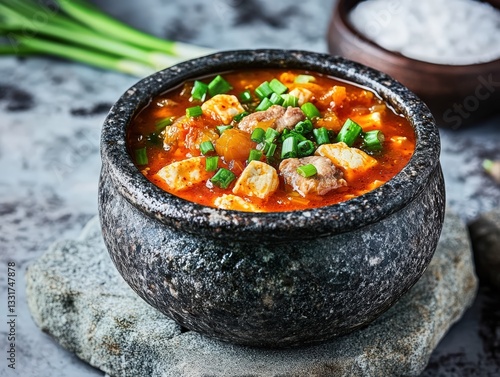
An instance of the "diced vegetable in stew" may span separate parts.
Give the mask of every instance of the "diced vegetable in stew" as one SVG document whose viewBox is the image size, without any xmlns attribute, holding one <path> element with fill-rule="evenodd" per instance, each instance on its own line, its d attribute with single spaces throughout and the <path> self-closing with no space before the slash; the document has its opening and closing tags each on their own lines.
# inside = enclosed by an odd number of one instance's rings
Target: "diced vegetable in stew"
<svg viewBox="0 0 500 377">
<path fill-rule="evenodd" d="M 294 70 L 268 69 L 230 72 L 194 80 L 155 98 L 135 116 L 127 131 L 127 145 L 133 160 L 140 171 L 153 183 L 171 194 L 199 204 L 230 210 L 258 212 L 275 212 L 299 210 L 335 204 L 361 195 L 378 187 L 388 181 L 406 165 L 414 152 L 415 144 L 414 130 L 404 117 L 396 113 L 373 92 L 365 88 L 314 72 Z"/>
</svg>

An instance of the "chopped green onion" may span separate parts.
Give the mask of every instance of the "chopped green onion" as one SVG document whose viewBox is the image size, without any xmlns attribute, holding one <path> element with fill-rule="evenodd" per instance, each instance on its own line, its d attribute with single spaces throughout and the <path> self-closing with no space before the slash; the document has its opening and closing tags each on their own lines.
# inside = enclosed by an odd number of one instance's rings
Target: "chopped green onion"
<svg viewBox="0 0 500 377">
<path fill-rule="evenodd" d="M 203 113 L 201 106 L 193 106 L 195 107 L 190 107 L 186 109 L 186 115 L 189 117 L 198 117 L 202 115 Z"/>
<path fill-rule="evenodd" d="M 255 111 L 264 111 L 266 110 L 274 104 L 267 98 L 263 98 L 263 99 L 260 103 L 255 109 Z"/>
<path fill-rule="evenodd" d="M 272 90 L 275 93 L 279 95 L 283 94 L 284 93 L 288 90 L 287 86 L 286 86 L 277 79 L 275 77 L 269 84 L 269 86 Z"/>
<path fill-rule="evenodd" d="M 265 141 L 271 143 L 279 136 L 279 132 L 274 129 L 270 127 L 266 129 L 265 136 Z"/>
<path fill-rule="evenodd" d="M 217 156 L 210 156 L 205 158 L 205 170 L 210 172 L 211 171 L 216 171 L 218 167 L 218 163 L 219 157 Z"/>
<path fill-rule="evenodd" d="M 269 98 L 269 100 L 275 105 L 282 105 L 284 102 L 284 100 L 281 95 L 274 93 L 273 92 Z"/>
<path fill-rule="evenodd" d="M 304 140 L 304 141 L 299 142 L 297 146 L 297 152 L 299 157 L 311 156 L 315 149 L 314 143 L 312 141 L 308 140 Z"/>
<path fill-rule="evenodd" d="M 296 97 L 290 94 L 282 94 L 282 98 L 284 99 L 284 103 L 281 105 L 284 107 L 297 107 L 299 99 Z"/>
<path fill-rule="evenodd" d="M 273 156 L 276 150 L 277 146 L 276 144 L 272 143 L 265 143 L 269 146 L 267 146 L 266 157 L 268 157 L 268 158 Z"/>
<path fill-rule="evenodd" d="M 211 97 L 212 97 L 219 94 L 223 94 L 229 92 L 232 88 L 232 87 L 221 75 L 217 75 L 208 85 L 208 91 Z"/>
<path fill-rule="evenodd" d="M 313 126 L 312 122 L 308 119 L 301 121 L 295 125 L 294 130 L 295 131 L 301 134 L 306 134 L 312 131 L 313 127 Z"/>
<path fill-rule="evenodd" d="M 308 178 L 313 176 L 317 174 L 317 170 L 315 166 L 312 164 L 306 164 L 308 165 L 303 165 L 297 168 L 297 173 L 304 177 Z"/>
<path fill-rule="evenodd" d="M 263 100 L 265 98 L 269 97 L 273 92 L 273 91 L 268 82 L 266 81 L 261 84 L 255 89 L 255 93 L 259 99 Z"/>
<path fill-rule="evenodd" d="M 282 159 L 291 158 L 297 157 L 297 140 L 293 137 L 289 137 L 284 140 L 284 141 L 282 145 L 281 157 Z"/>
<path fill-rule="evenodd" d="M 330 139 L 329 137 L 328 130 L 324 127 L 320 127 L 322 128 L 317 128 L 313 129 L 313 133 L 315 137 L 316 143 L 319 145 L 326 144 L 330 143 Z"/>
<path fill-rule="evenodd" d="M 373 130 L 371 131 L 365 132 L 363 136 L 364 142 L 364 147 L 370 151 L 380 151 L 382 148 L 382 144 L 385 138 L 382 132 L 378 130 Z"/>
<path fill-rule="evenodd" d="M 248 161 L 249 162 L 253 161 L 254 160 L 260 160 L 262 156 L 262 152 L 258 150 L 254 149 L 252 149 L 249 154 Z"/>
<path fill-rule="evenodd" d="M 251 137 L 251 140 L 257 143 L 259 143 L 263 141 L 265 137 L 266 131 L 261 128 L 255 128 L 252 133 L 250 139 Z"/>
<path fill-rule="evenodd" d="M 210 153 L 215 152 L 215 149 L 213 143 L 210 141 L 205 141 L 201 143 L 199 147 L 200 148 L 200 152 L 204 155 L 206 155 Z"/>
<path fill-rule="evenodd" d="M 144 165 L 148 164 L 148 159 L 147 154 L 146 147 L 144 147 L 135 150 L 135 160 L 137 165 Z"/>
<path fill-rule="evenodd" d="M 352 146 L 362 131 L 362 128 L 355 122 L 348 118 L 339 132 L 336 139 L 337 142 L 343 142 L 349 146 Z"/>
<path fill-rule="evenodd" d="M 233 120 L 237 122 L 241 121 L 245 116 L 249 115 L 249 112 L 245 112 L 247 111 L 243 112 L 234 116 Z"/>
<path fill-rule="evenodd" d="M 295 77 L 297 78 L 294 79 L 294 83 L 298 83 L 300 84 L 314 82 L 316 81 L 316 78 L 314 76 L 303 74 L 301 74 Z"/>
<path fill-rule="evenodd" d="M 158 120 L 155 124 L 155 131 L 159 132 L 163 131 L 166 127 L 171 125 L 173 122 L 175 118 L 176 117 L 169 117 Z"/>
<path fill-rule="evenodd" d="M 322 116 L 320 112 L 315 105 L 310 102 L 306 102 L 308 103 L 304 103 L 301 107 L 301 109 L 308 118 L 311 119 Z"/>
<path fill-rule="evenodd" d="M 228 188 L 231 183 L 236 177 L 234 173 L 229 170 L 225 168 L 220 168 L 217 172 L 210 180 L 213 184 L 219 187 L 224 189 Z"/>
<path fill-rule="evenodd" d="M 225 131 L 229 129 L 234 128 L 230 125 L 218 125 L 220 126 L 216 126 L 217 131 L 218 129 L 219 134 L 221 134 Z"/>
<path fill-rule="evenodd" d="M 196 80 L 195 79 L 193 87 L 191 91 L 191 95 L 192 99 L 203 102 L 205 100 L 207 92 L 208 92 L 208 85 L 200 81 Z"/>
<path fill-rule="evenodd" d="M 282 134 L 281 136 L 281 140 L 283 141 L 288 138 L 293 137 L 298 142 L 304 141 L 308 139 L 303 135 L 299 133 L 294 130 L 292 130 L 285 134 Z"/>
<path fill-rule="evenodd" d="M 246 90 L 242 92 L 239 97 L 240 97 L 240 101 L 243 103 L 248 103 L 252 101 L 252 96 L 250 90 Z"/>
</svg>

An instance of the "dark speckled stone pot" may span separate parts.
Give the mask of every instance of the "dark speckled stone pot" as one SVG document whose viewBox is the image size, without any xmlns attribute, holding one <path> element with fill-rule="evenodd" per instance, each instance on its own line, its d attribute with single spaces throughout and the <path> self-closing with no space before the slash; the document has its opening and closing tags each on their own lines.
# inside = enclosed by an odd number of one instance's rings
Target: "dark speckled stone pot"
<svg viewBox="0 0 500 377">
<path fill-rule="evenodd" d="M 254 50 L 225 52 L 183 63 L 145 78 L 127 91 L 112 108 L 103 127 L 101 150 L 103 163 L 99 191 L 99 206 L 104 239 L 112 259 L 124 279 L 143 299 L 185 327 L 219 339 L 252 346 L 281 347 L 317 343 L 354 330 L 371 322 L 392 305 L 419 279 L 432 257 L 440 235 L 444 214 L 444 184 L 439 162 L 440 142 L 433 118 L 424 104 L 404 87 L 384 74 L 338 57 L 302 51 Z M 134 113 L 150 101 L 151 97 L 190 79 L 209 74 L 252 67 L 286 67 L 312 70 L 345 79 L 373 89 L 411 122 L 417 136 L 416 150 L 409 164 L 393 179 L 370 193 L 337 205 L 302 211 L 278 213 L 248 213 L 215 209 L 191 203 L 162 191 L 145 179 L 131 161 L 125 146 L 125 130 Z"/>
</svg>

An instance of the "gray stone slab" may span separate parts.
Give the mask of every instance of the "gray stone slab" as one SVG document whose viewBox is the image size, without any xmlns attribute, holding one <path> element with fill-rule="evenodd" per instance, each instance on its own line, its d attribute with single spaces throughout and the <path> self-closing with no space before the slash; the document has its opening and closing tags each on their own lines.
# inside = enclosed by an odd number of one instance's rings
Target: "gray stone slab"
<svg viewBox="0 0 500 377">
<path fill-rule="evenodd" d="M 465 226 L 457 216 L 448 213 L 436 254 L 421 280 L 394 306 L 366 328 L 318 346 L 281 350 L 268 350 L 237 346 L 207 338 L 191 331 L 186 331 L 145 303 L 129 288 L 113 267 L 102 242 L 98 219 L 90 221 L 78 239 L 58 242 L 30 266 L 26 274 L 28 304 L 33 317 L 39 327 L 83 360 L 113 376 L 156 376 L 161 377 L 242 376 L 418 376 L 424 369 L 432 351 L 453 323 L 457 321 L 471 304 L 476 294 L 477 282 L 473 266 L 471 249 Z"/>
</svg>

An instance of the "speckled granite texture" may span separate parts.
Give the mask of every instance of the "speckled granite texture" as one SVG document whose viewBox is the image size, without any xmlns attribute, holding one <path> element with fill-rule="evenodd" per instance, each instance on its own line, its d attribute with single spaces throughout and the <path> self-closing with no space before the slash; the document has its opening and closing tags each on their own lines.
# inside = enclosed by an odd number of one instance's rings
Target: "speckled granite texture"
<svg viewBox="0 0 500 377">
<path fill-rule="evenodd" d="M 477 285 L 473 270 L 471 250 L 464 226 L 456 215 L 448 214 L 442 236 L 434 258 L 420 281 L 392 308 L 369 326 L 352 334 L 321 345 L 284 350 L 266 350 L 239 346 L 217 341 L 183 329 L 140 300 L 129 288 L 114 269 L 103 244 L 97 219 L 91 220 L 77 240 L 60 242 L 53 246 L 29 268 L 27 276 L 28 300 L 34 319 L 41 328 L 78 356 L 114 377 L 131 377 L 147 375 L 151 377 L 224 377 L 250 376 L 255 377 L 287 376 L 292 377 L 317 376 L 355 377 L 364 376 L 418 376 L 424 368 L 432 351 L 443 335 L 473 301 Z"/>
<path fill-rule="evenodd" d="M 33 321 L 27 306 L 24 275 L 26 267 L 44 253 L 49 245 L 58 240 L 76 237 L 85 223 L 97 213 L 97 184 L 100 170 L 99 141 L 102 123 L 110 107 L 125 90 L 136 82 L 136 78 L 45 57 L 22 59 L 1 56 L 0 61 L 0 215 L 0 264 L 3 272 L 0 276 L 0 315 L 4 316 L 7 293 L 6 274 L 7 260 L 16 262 L 17 326 L 16 340 L 18 364 L 16 370 L 7 369 L 5 360 L 0 359 L 0 375 L 12 377 L 102 377 L 104 373 L 89 366 L 40 330 Z M 125 0 L 119 2 L 91 0 L 99 7 L 132 25 L 160 36 L 220 49 L 259 48 L 290 48 L 326 52 L 326 32 L 333 4 L 331 0 L 313 0 L 301 2 L 286 0 L 273 2 L 260 0 L 194 0 L 174 1 L 144 0 L 140 2 Z M 483 158 L 500 159 L 500 117 L 490 119 L 455 131 L 441 130 L 442 149 L 441 160 L 446 183 L 448 205 L 465 221 L 471 222 L 483 213 L 500 207 L 500 188 L 480 169 Z M 432 355 L 423 377 L 496 377 L 500 375 L 500 302 L 498 293 L 481 286 L 473 306 L 440 343 Z M 0 323 L 0 354 L 5 355 L 7 326 L 2 316 Z"/>
</svg>

